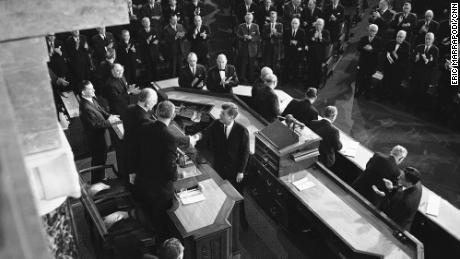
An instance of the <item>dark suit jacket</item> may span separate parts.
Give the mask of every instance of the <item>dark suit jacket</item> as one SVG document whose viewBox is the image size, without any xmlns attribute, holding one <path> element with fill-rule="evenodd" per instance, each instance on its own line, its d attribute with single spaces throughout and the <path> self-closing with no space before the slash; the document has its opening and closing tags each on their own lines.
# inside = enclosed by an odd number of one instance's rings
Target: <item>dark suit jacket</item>
<svg viewBox="0 0 460 259">
<path fill-rule="evenodd" d="M 110 111 L 112 114 L 123 115 L 127 108 L 129 104 L 129 96 L 127 91 L 128 87 L 127 83 L 124 77 L 122 78 L 115 78 L 111 76 L 107 79 L 106 86 L 106 96 L 109 103 Z"/>
<path fill-rule="evenodd" d="M 396 53 L 399 57 L 397 59 L 392 53 L 395 48 L 396 44 L 395 40 L 392 41 L 387 44 L 385 51 L 390 53 L 395 63 L 391 65 L 405 71 L 407 68 L 409 61 L 410 48 L 410 44 L 408 42 L 404 41 L 400 46 L 396 52 Z M 385 54 L 385 64 L 389 64 L 389 63 L 386 57 L 386 52 Z"/>
<path fill-rule="evenodd" d="M 87 41 L 85 35 L 79 35 L 78 49 L 77 47 L 77 43 L 71 35 L 65 42 L 66 50 L 68 59 L 68 63 L 71 77 L 70 80 L 76 90 L 77 86 L 82 80 L 89 79 L 91 62 L 89 57 L 89 53 L 85 46 L 87 46 Z"/>
<path fill-rule="evenodd" d="M 105 59 L 106 51 L 108 47 L 108 46 L 111 42 L 115 48 L 115 41 L 114 37 L 111 32 L 106 32 L 105 35 L 105 39 L 101 39 L 103 38 L 98 34 L 94 35 L 91 39 L 92 47 L 94 51 L 94 57 L 99 62 Z"/>
<path fill-rule="evenodd" d="M 171 59 L 180 58 L 182 54 L 184 49 L 183 42 L 185 36 L 185 34 L 183 38 L 175 38 L 177 33 L 181 32 L 185 33 L 185 31 L 182 25 L 178 23 L 177 22 L 176 29 L 176 30 L 173 29 L 169 23 L 164 27 L 162 37 L 163 46 L 166 51 L 167 52 L 163 54 L 166 54 L 166 58 Z"/>
<path fill-rule="evenodd" d="M 382 51 L 383 45 L 382 39 L 378 36 L 375 36 L 371 43 L 370 41 L 369 43 L 369 36 L 363 36 L 360 40 L 358 44 L 357 50 L 360 52 L 359 63 L 360 70 L 370 71 L 370 73 L 375 72 L 377 68 L 378 62 L 378 57 L 380 52 Z M 364 46 L 368 45 L 368 44 L 372 46 L 372 50 L 370 51 L 364 49 Z"/>
<path fill-rule="evenodd" d="M 249 26 L 249 31 L 246 23 L 243 23 L 239 25 L 237 30 L 236 35 L 238 39 L 238 52 L 239 56 L 244 58 L 250 56 L 248 57 L 253 58 L 257 56 L 258 52 L 258 47 L 260 39 L 260 33 L 258 24 L 252 23 Z M 248 40 L 244 39 L 244 35 L 248 35 L 252 36 L 252 40 Z"/>
<path fill-rule="evenodd" d="M 340 31 L 340 27 L 341 25 L 344 21 L 344 11 L 345 13 L 344 7 L 340 4 L 334 9 L 331 3 L 330 5 L 326 6 L 323 11 L 323 16 L 325 20 L 326 24 L 325 23 L 325 28 L 330 31 L 332 38 L 336 37 L 339 35 Z M 335 22 L 330 18 L 333 14 L 336 18 Z"/>
<path fill-rule="evenodd" d="M 93 98 L 93 103 L 92 103 L 82 97 L 79 107 L 80 113 L 80 117 L 88 142 L 87 140 L 91 152 L 103 152 L 107 151 L 111 144 L 110 135 L 108 129 L 112 126 L 107 119 L 110 115 L 100 106 L 95 98 Z"/>
<path fill-rule="evenodd" d="M 182 20 L 184 15 L 182 8 L 182 7 L 177 4 L 174 10 L 170 8 L 173 8 L 169 5 L 163 9 L 163 13 L 164 21 L 167 23 L 169 23 L 169 18 L 173 15 L 175 14 L 178 18 L 178 22 L 179 20 L 182 24 Z"/>
<path fill-rule="evenodd" d="M 148 62 L 150 61 L 154 62 L 158 59 L 159 53 L 160 36 L 155 29 L 151 27 L 149 32 L 147 32 L 143 27 L 138 33 L 138 40 L 137 40 L 141 49 L 142 56 L 141 54 L 141 56 L 144 62 Z M 158 40 L 158 44 L 154 44 L 154 40 Z M 152 37 L 150 41 L 148 41 L 148 39 L 151 35 Z"/>
<path fill-rule="evenodd" d="M 417 34 L 416 39 L 416 44 L 423 44 L 426 33 L 429 32 L 435 33 L 434 34 L 436 38 L 438 35 L 439 23 L 433 20 L 429 22 L 428 26 L 427 27 L 428 30 L 425 33 L 422 29 L 422 27 L 426 27 L 425 25 L 426 21 L 425 19 L 420 19 L 422 20 L 419 20 L 415 29 L 415 33 Z"/>
<path fill-rule="evenodd" d="M 311 103 L 308 99 L 299 100 L 295 99 L 293 99 L 287 106 L 282 115 L 285 116 L 288 114 L 294 115 L 292 116 L 307 126 L 309 126 L 312 120 L 318 120 L 318 112 L 317 110 Z"/>
<path fill-rule="evenodd" d="M 300 28 L 297 31 L 295 36 L 294 37 L 292 36 L 293 32 L 291 28 L 284 31 L 284 40 L 283 38 L 285 49 L 285 54 L 287 59 L 293 58 L 298 55 L 302 55 L 303 52 L 305 48 L 306 40 L 306 34 L 304 30 Z M 297 41 L 297 45 L 295 45 L 291 44 L 291 40 L 295 40 Z"/>
<path fill-rule="evenodd" d="M 417 184 L 410 188 L 403 190 L 399 188 L 389 195 L 387 207 L 382 210 L 403 229 L 409 231 L 411 227 L 413 219 L 418 209 L 421 200 L 422 192 L 422 186 L 419 181 Z"/>
<path fill-rule="evenodd" d="M 125 114 L 122 118 L 124 130 L 123 145 L 125 150 L 126 158 L 126 166 L 129 173 L 137 173 L 139 169 L 138 167 L 139 165 L 139 150 L 137 149 L 139 140 L 139 136 L 138 132 L 142 125 L 154 121 L 152 115 L 136 104 L 128 106 Z"/>
<path fill-rule="evenodd" d="M 414 63 L 414 76 L 421 77 L 425 82 L 435 83 L 435 77 L 436 69 L 438 64 L 439 52 L 438 48 L 434 44 L 425 52 L 425 45 L 420 43 L 415 49 L 414 54 L 414 61 L 418 53 L 420 57 L 419 60 Z M 421 56 L 424 52 L 428 60 L 426 64 Z"/>
<path fill-rule="evenodd" d="M 271 23 L 268 23 L 263 26 L 262 36 L 264 52 L 264 57 L 268 55 L 274 55 L 277 61 L 281 58 L 282 41 L 283 37 L 283 25 L 279 22 L 275 23 L 275 27 L 276 33 L 272 34 L 271 31 Z"/>
<path fill-rule="evenodd" d="M 203 61 L 199 59 L 206 59 L 206 57 L 208 53 L 208 41 L 211 36 L 210 33 L 208 26 L 203 25 L 201 26 L 198 34 L 194 36 L 195 30 L 196 30 L 196 26 L 194 24 L 193 26 L 189 32 L 188 31 L 187 37 L 190 42 L 191 46 L 191 52 L 195 52 L 197 55 L 200 62 Z M 207 35 L 205 39 L 199 34 L 203 33 L 203 31 Z"/>
<path fill-rule="evenodd" d="M 417 25 L 417 18 L 416 14 L 412 13 L 409 13 L 405 19 L 403 16 L 403 19 L 400 23 L 398 18 L 404 15 L 403 13 L 399 13 L 397 14 L 396 14 L 393 20 L 392 25 L 396 32 L 400 30 L 404 30 L 408 33 L 407 34 L 408 41 L 414 32 Z M 407 23 L 411 23 L 409 27 L 403 27 L 402 25 Z"/>
<path fill-rule="evenodd" d="M 139 142 L 138 140 L 139 156 L 139 170 L 137 173 L 135 181 L 135 188 L 147 202 L 152 201 L 162 204 L 167 204 L 173 199 L 174 195 L 173 181 L 177 180 L 177 155 L 176 151 L 178 146 L 177 141 L 173 134 L 163 122 L 156 121 L 142 125 L 138 132 Z"/>
<path fill-rule="evenodd" d="M 214 162 L 216 171 L 225 179 L 229 180 L 233 185 L 235 182 L 237 173 L 245 173 L 247 163 L 249 156 L 249 134 L 247 129 L 239 123 L 235 122 L 229 135 L 228 140 L 224 133 L 224 125 L 219 120 L 215 120 L 202 132 L 203 136 L 202 141 L 210 150 L 214 156 Z"/>
<path fill-rule="evenodd" d="M 179 85 L 180 87 L 189 88 L 198 88 L 197 85 L 198 85 L 200 81 L 205 83 L 206 79 L 206 69 L 203 65 L 197 64 L 195 74 L 192 74 L 192 72 L 189 65 L 183 66 L 180 71 L 179 74 Z M 193 86 L 191 84 L 196 77 L 200 80 Z"/>
<path fill-rule="evenodd" d="M 120 42 L 117 46 L 116 50 L 117 58 L 118 63 L 119 63 L 124 66 L 125 70 L 125 74 L 126 78 L 129 83 L 133 83 L 135 81 L 136 77 L 136 72 L 138 53 L 138 46 L 134 42 L 130 40 L 127 44 L 124 42 Z"/>
<path fill-rule="evenodd" d="M 313 61 L 322 63 L 326 61 L 328 48 L 331 43 L 331 39 L 330 32 L 327 30 L 323 29 L 321 32 L 322 36 L 322 40 L 318 40 L 320 39 L 314 37 L 316 30 L 317 29 L 312 29 L 308 32 L 307 39 L 307 44 L 309 48 L 308 51 L 308 55 Z"/>
<path fill-rule="evenodd" d="M 208 72 L 207 81 L 207 88 L 209 91 L 221 93 L 232 93 L 232 87 L 236 87 L 239 83 L 238 78 L 236 74 L 236 70 L 234 66 L 232 65 L 227 64 L 225 70 L 225 76 L 226 80 L 230 78 L 229 84 L 221 85 L 221 78 L 219 72 L 219 70 L 217 66 L 212 67 Z"/>
<path fill-rule="evenodd" d="M 266 4 L 261 4 L 257 9 L 255 16 L 255 19 L 260 28 L 262 28 L 263 27 L 265 23 L 269 22 L 269 18 L 271 10 L 272 11 L 276 11 L 276 7 L 272 5 L 267 9 L 265 5 Z"/>
<path fill-rule="evenodd" d="M 264 86 L 257 89 L 257 94 L 253 98 L 254 107 L 257 112 L 268 121 L 271 122 L 275 121 L 280 113 L 279 102 L 278 97 L 274 91 L 270 87 Z"/>
<path fill-rule="evenodd" d="M 235 12 L 237 19 L 238 24 L 244 23 L 245 21 L 244 16 L 249 12 L 255 14 L 257 11 L 257 5 L 254 3 L 251 4 L 249 10 L 246 9 L 246 7 L 245 3 L 241 3 L 243 4 L 237 6 Z"/>
<path fill-rule="evenodd" d="M 160 4 L 156 3 L 155 2 L 154 8 L 151 8 L 149 4 L 145 4 L 140 10 L 140 17 L 138 18 L 142 19 L 144 17 L 148 17 L 150 20 L 152 28 L 153 27 L 157 30 L 158 30 L 162 27 L 160 26 L 163 21 L 163 12 Z M 153 19 L 151 18 L 155 16 L 159 16 L 161 18 L 159 19 Z"/>
<path fill-rule="evenodd" d="M 193 25 L 194 17 L 196 15 L 194 14 L 203 16 L 204 6 L 204 5 L 200 0 L 197 5 L 196 7 L 191 0 L 186 6 L 185 4 L 184 12 L 186 20 L 186 24 L 187 22 L 189 25 Z"/>
<path fill-rule="evenodd" d="M 311 9 L 307 8 L 304 9 L 302 15 L 302 27 L 305 21 L 306 22 L 306 26 L 303 26 L 308 30 L 312 28 L 313 28 L 313 24 L 318 18 L 322 17 L 322 12 L 319 8 L 315 7 L 312 13 Z"/>
<path fill-rule="evenodd" d="M 325 119 L 320 120 L 315 120 L 310 123 L 310 128 L 317 134 L 322 138 L 319 148 L 319 152 L 320 154 L 319 159 L 325 166 L 330 167 L 334 166 L 335 160 L 335 153 L 342 149 L 342 144 L 340 140 L 340 136 L 338 130 L 332 123 Z"/>
<path fill-rule="evenodd" d="M 302 5 L 299 6 L 295 8 L 291 1 L 290 3 L 285 4 L 284 7 L 283 16 L 284 24 L 288 25 L 290 24 L 292 19 L 295 18 L 299 18 L 300 20 L 303 10 L 303 9 Z"/>
<path fill-rule="evenodd" d="M 378 205 L 379 198 L 377 197 L 372 189 L 372 185 L 376 185 L 380 190 L 385 190 L 385 186 L 383 180 L 383 178 L 390 180 L 395 184 L 397 183 L 397 180 L 400 174 L 400 170 L 393 156 L 386 155 L 379 153 L 375 153 L 373 157 L 367 162 L 365 171 L 357 178 L 353 184 L 353 186 L 356 190 L 373 204 Z"/>
</svg>

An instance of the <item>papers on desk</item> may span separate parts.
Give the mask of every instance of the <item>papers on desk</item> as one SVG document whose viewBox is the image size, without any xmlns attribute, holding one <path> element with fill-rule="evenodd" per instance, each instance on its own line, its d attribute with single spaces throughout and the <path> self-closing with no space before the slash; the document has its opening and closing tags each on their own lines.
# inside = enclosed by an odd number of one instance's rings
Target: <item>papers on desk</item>
<svg viewBox="0 0 460 259">
<path fill-rule="evenodd" d="M 345 141 L 344 140 L 342 149 L 339 151 L 345 156 L 354 158 L 355 156 L 356 158 L 357 151 L 359 144 L 359 142 L 352 140 L 348 140 L 350 141 Z"/>
<path fill-rule="evenodd" d="M 426 214 L 431 215 L 436 217 L 439 216 L 439 211 L 441 199 L 438 195 L 434 194 L 430 194 L 427 205 Z"/>
<path fill-rule="evenodd" d="M 199 202 L 205 200 L 205 196 L 203 194 L 200 190 L 194 189 L 196 190 L 189 190 L 178 193 L 178 196 L 183 205 L 185 205 Z"/>
<path fill-rule="evenodd" d="M 292 183 L 299 191 L 302 191 L 315 186 L 316 185 L 312 182 L 306 177 L 303 178 Z"/>
</svg>

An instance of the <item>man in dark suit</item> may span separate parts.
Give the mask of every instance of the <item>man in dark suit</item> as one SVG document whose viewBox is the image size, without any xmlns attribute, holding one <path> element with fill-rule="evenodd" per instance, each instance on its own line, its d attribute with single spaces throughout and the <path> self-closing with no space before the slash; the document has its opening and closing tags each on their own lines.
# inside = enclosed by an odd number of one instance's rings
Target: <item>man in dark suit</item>
<svg viewBox="0 0 460 259">
<path fill-rule="evenodd" d="M 79 93 L 78 88 L 83 80 L 89 79 L 90 75 L 91 62 L 88 49 L 89 49 L 87 41 L 85 36 L 80 34 L 78 30 L 72 31 L 72 35 L 67 38 L 65 42 L 65 48 L 67 55 L 70 74 L 70 82 L 71 86 L 74 90 L 74 92 Z"/>
<path fill-rule="evenodd" d="M 294 118 L 308 126 L 309 126 L 312 120 L 318 120 L 318 113 L 317 109 L 313 105 L 317 98 L 317 89 L 312 87 L 307 89 L 305 94 L 305 98 L 300 100 L 294 99 L 288 104 L 284 111 L 282 115 L 285 116 L 291 114 Z"/>
<path fill-rule="evenodd" d="M 97 95 L 100 96 L 102 95 L 105 98 L 107 98 L 105 88 L 107 80 L 111 77 L 112 70 L 115 63 L 116 57 L 116 50 L 114 49 L 108 49 L 106 53 L 105 60 L 98 64 L 95 75 L 95 85 Z"/>
<path fill-rule="evenodd" d="M 289 27 L 289 23 L 295 18 L 299 19 L 300 22 L 303 10 L 303 9 L 301 5 L 301 0 L 293 0 L 284 5 L 283 16 L 284 24 L 286 28 Z"/>
<path fill-rule="evenodd" d="M 409 62 L 410 44 L 405 41 L 406 35 L 406 31 L 402 30 L 397 33 L 396 39 L 387 44 L 385 51 L 386 55 L 384 61 L 384 75 L 382 84 L 384 89 L 383 90 L 387 96 L 395 101 L 399 99 L 402 92 L 401 85 L 402 80 L 406 77 L 407 69 Z"/>
<path fill-rule="evenodd" d="M 185 24 L 187 30 L 192 27 L 194 23 L 195 16 L 200 16 L 200 19 L 204 14 L 203 15 L 204 8 L 204 4 L 198 0 L 192 0 L 187 4 L 184 9 L 185 19 L 184 26 Z"/>
<path fill-rule="evenodd" d="M 258 90 L 265 86 L 265 81 L 267 76 L 275 73 L 273 71 L 270 67 L 266 66 L 261 68 L 260 75 L 254 82 L 252 85 L 251 94 L 252 99 L 255 100 L 258 93 Z M 255 103 L 250 102 L 252 106 L 250 107 L 255 107 Z"/>
<path fill-rule="evenodd" d="M 227 64 L 227 57 L 223 54 L 218 54 L 216 61 L 217 65 L 211 68 L 208 72 L 207 81 L 206 85 L 208 90 L 213 92 L 224 93 L 232 93 L 232 88 L 237 86 L 239 83 L 235 68 L 233 65 Z"/>
<path fill-rule="evenodd" d="M 206 80 L 206 69 L 203 65 L 197 64 L 197 60 L 198 60 L 197 56 L 194 52 L 190 52 L 187 57 L 188 65 L 183 66 L 180 72 L 178 81 L 180 87 L 189 88 L 201 89 L 203 87 Z"/>
<path fill-rule="evenodd" d="M 320 18 L 314 23 L 314 29 L 312 29 L 308 32 L 307 39 L 308 53 L 307 57 L 308 63 L 308 77 L 309 85 L 318 88 L 323 82 L 323 66 L 326 61 L 328 51 L 331 43 L 331 39 L 329 31 L 324 29 L 324 20 Z"/>
<path fill-rule="evenodd" d="M 320 120 L 315 120 L 310 123 L 310 128 L 323 139 L 320 141 L 319 152 L 319 161 L 323 163 L 326 167 L 331 168 L 335 164 L 335 160 L 336 152 L 342 149 L 342 144 L 340 140 L 340 136 L 339 131 L 333 124 L 337 116 L 337 108 L 334 106 L 327 106 L 324 112 L 324 118 Z"/>
<path fill-rule="evenodd" d="M 331 42 L 335 45 L 338 44 L 342 25 L 344 21 L 344 16 L 345 10 L 343 6 L 339 2 L 339 0 L 332 0 L 332 3 L 324 8 L 323 12 L 323 16 L 325 21 L 326 22 L 325 27 L 330 33 Z"/>
<path fill-rule="evenodd" d="M 425 19 L 419 20 L 417 25 L 415 29 L 415 35 L 416 33 L 415 40 L 415 45 L 422 44 L 423 44 L 425 39 L 425 35 L 429 32 L 432 32 L 436 37 L 439 27 L 439 23 L 433 20 L 434 15 L 432 10 L 427 10 L 425 13 Z"/>
<path fill-rule="evenodd" d="M 86 80 L 82 82 L 80 94 L 82 98 L 79 106 L 80 112 L 80 117 L 87 139 L 87 143 L 91 153 L 91 166 L 105 165 L 107 157 L 107 152 L 111 144 L 110 135 L 108 129 L 111 128 L 111 124 L 119 121 L 119 117 L 116 115 L 112 115 L 108 113 L 100 106 L 95 97 L 95 91 L 92 83 Z M 104 179 L 105 175 L 104 169 L 99 171 L 94 171 L 91 176 L 91 183 L 97 183 Z"/>
<path fill-rule="evenodd" d="M 237 23 L 240 24 L 244 23 L 245 22 L 245 18 L 244 18 L 247 13 L 250 13 L 255 14 L 257 10 L 257 6 L 254 2 L 253 4 L 253 0 L 244 0 L 244 3 L 241 4 L 236 7 L 235 14 L 237 18 Z"/>
<path fill-rule="evenodd" d="M 438 65 L 439 51 L 437 47 L 433 44 L 434 40 L 434 34 L 430 32 L 425 35 L 425 44 L 421 44 L 416 47 L 414 53 L 415 58 L 414 59 L 413 73 L 411 83 L 411 94 L 414 101 L 416 111 L 424 108 L 431 108 L 425 106 L 429 103 L 428 92 L 434 89 L 436 70 Z"/>
<path fill-rule="evenodd" d="M 170 21 L 170 19 L 174 14 L 177 18 L 177 21 L 181 23 L 182 23 L 184 12 L 183 14 L 182 6 L 180 6 L 177 4 L 177 0 L 168 0 L 169 4 L 163 10 L 163 16 L 165 21 Z"/>
<path fill-rule="evenodd" d="M 241 82 L 248 83 L 252 83 L 253 81 L 255 62 L 258 52 L 258 48 L 260 37 L 260 33 L 259 28 L 257 24 L 253 23 L 253 14 L 247 13 L 245 16 L 245 23 L 239 24 L 236 34 L 238 41 L 239 78 Z"/>
<path fill-rule="evenodd" d="M 389 27 L 394 18 L 395 14 L 394 11 L 390 10 L 388 0 L 380 0 L 378 9 L 379 17 L 381 17 L 385 24 L 385 29 Z"/>
<path fill-rule="evenodd" d="M 407 155 L 407 150 L 403 147 L 397 144 L 391 151 L 389 155 L 387 155 L 380 153 L 375 153 L 373 157 L 367 162 L 365 171 L 357 178 L 353 184 L 354 189 L 377 207 L 379 207 L 382 200 L 380 196 L 376 195 L 372 188 L 373 185 L 377 185 L 378 189 L 384 190 L 384 185 L 383 178 L 388 179 L 396 184 L 400 175 L 400 170 L 398 166 L 405 158 Z"/>
<path fill-rule="evenodd" d="M 196 53 L 198 59 L 198 63 L 208 66 L 208 43 L 210 36 L 210 31 L 208 26 L 202 24 L 202 17 L 198 15 L 194 17 L 194 24 L 189 32 L 187 37 L 190 42 L 191 47 L 190 51 Z"/>
<path fill-rule="evenodd" d="M 376 194 L 386 198 L 386 202 L 382 209 L 388 216 L 404 230 L 410 231 L 412 223 L 421 201 L 422 193 L 422 185 L 420 180 L 421 176 L 418 170 L 412 167 L 406 167 L 401 175 L 399 179 L 399 185 L 393 188 L 393 184 L 389 179 L 384 179 L 386 189 L 384 193 L 374 185 L 373 188 Z"/>
<path fill-rule="evenodd" d="M 160 54 L 159 50 L 160 36 L 158 33 L 151 25 L 149 18 L 145 17 L 142 20 L 142 24 L 143 28 L 138 32 L 138 41 L 141 51 L 142 61 L 146 69 L 144 82 L 148 82 L 155 81 L 157 78 L 157 66 Z"/>
<path fill-rule="evenodd" d="M 183 41 L 185 37 L 185 31 L 182 25 L 178 23 L 178 15 L 172 14 L 169 19 L 169 23 L 164 27 L 162 36 L 163 44 L 165 51 L 165 57 L 169 64 L 169 68 L 171 77 L 176 77 L 180 68 L 182 64 L 182 57 L 184 50 Z"/>
<path fill-rule="evenodd" d="M 355 97 L 357 97 L 364 93 L 366 97 L 370 94 L 370 90 L 372 82 L 372 76 L 376 71 L 377 69 L 379 53 L 381 52 L 383 45 L 382 39 L 377 35 L 379 30 L 378 26 L 374 24 L 369 24 L 369 34 L 361 38 L 358 44 L 357 50 L 360 52 L 355 89 Z"/>
<path fill-rule="evenodd" d="M 96 27 L 97 33 L 97 34 L 92 37 L 91 40 L 92 47 L 94 51 L 94 52 L 93 56 L 97 64 L 104 60 L 107 49 L 112 48 L 114 48 L 115 40 L 111 32 L 106 32 L 106 28 L 104 27 L 98 27 L 97 29 Z"/>
<path fill-rule="evenodd" d="M 214 121 L 199 135 L 201 140 L 200 142 L 210 150 L 214 157 L 214 166 L 213 166 L 222 178 L 228 180 L 241 194 L 243 191 L 243 180 L 245 177 L 246 167 L 249 157 L 249 132 L 244 126 L 235 121 L 235 120 L 238 115 L 238 107 L 232 103 L 222 103 L 222 109 L 219 120 Z M 244 208 L 242 208 L 240 216 L 241 218 L 243 227 L 247 227 L 247 222 L 244 216 Z"/>
<path fill-rule="evenodd" d="M 279 67 L 279 62 L 281 58 L 281 54 L 283 34 L 284 29 L 282 24 L 277 21 L 277 11 L 271 11 L 270 14 L 269 22 L 264 25 L 262 33 L 263 60 L 263 64 L 276 70 L 277 67 Z"/>
<path fill-rule="evenodd" d="M 140 90 L 134 85 L 128 85 L 123 75 L 124 69 L 122 65 L 115 63 L 112 69 L 112 75 L 108 79 L 106 83 L 106 96 L 109 103 L 111 113 L 119 115 L 123 115 L 127 108 L 129 104 L 129 94 L 138 94 Z"/>
<path fill-rule="evenodd" d="M 65 53 L 64 46 L 62 42 L 58 40 L 54 34 L 50 34 L 46 36 L 46 40 L 48 49 L 49 57 L 50 55 L 49 66 L 50 68 L 58 78 L 60 78 L 66 81 L 69 80 L 69 70 L 68 65 L 66 60 L 67 58 Z"/>
<path fill-rule="evenodd" d="M 398 31 L 402 30 L 406 31 L 407 35 L 406 39 L 410 42 L 412 42 L 412 37 L 415 31 L 415 29 L 417 25 L 417 18 L 416 14 L 412 13 L 411 12 L 411 3 L 407 1 L 406 1 L 403 6 L 403 12 L 396 14 L 393 21 L 392 25 L 395 30 Z"/>
<path fill-rule="evenodd" d="M 173 183 L 178 177 L 176 159 L 177 161 L 177 149 L 178 145 L 177 140 L 174 135 L 168 128 L 175 115 L 175 105 L 168 101 L 159 102 L 156 112 L 158 118 L 156 122 L 144 124 L 138 131 L 139 165 L 134 184 L 135 196 L 144 211 L 151 220 L 152 224 L 159 233 L 160 239 L 165 238 L 168 232 L 168 221 L 167 210 L 173 205 L 174 193 Z"/>
<path fill-rule="evenodd" d="M 117 52 L 118 54 L 117 59 L 120 64 L 124 66 L 125 72 L 125 76 L 128 83 L 132 84 L 137 82 L 136 72 L 137 68 L 137 61 L 138 59 L 137 44 L 131 39 L 129 30 L 121 30 L 121 42 L 117 46 Z"/>
<path fill-rule="evenodd" d="M 307 31 L 314 28 L 314 24 L 317 20 L 317 19 L 322 17 L 322 10 L 317 7 L 316 6 L 316 1 L 314 0 L 308 0 L 307 9 L 306 7 L 303 11 L 302 18 L 302 24 L 303 28 Z"/>
<path fill-rule="evenodd" d="M 148 0 L 146 4 L 140 9 L 140 18 L 148 17 L 150 22 L 150 23 L 155 31 L 159 31 L 161 29 L 161 25 L 163 21 L 163 12 L 160 4 L 156 3 L 156 0 Z"/>
<path fill-rule="evenodd" d="M 139 170 L 139 152 L 137 144 L 139 140 L 138 132 L 142 125 L 154 121 L 151 113 L 150 112 L 157 103 L 158 98 L 156 92 L 150 88 L 143 88 L 140 93 L 137 104 L 129 105 L 126 112 L 122 118 L 124 131 L 123 142 L 123 151 L 125 159 L 125 182 L 135 183 L 133 182 L 134 176 Z"/>
<path fill-rule="evenodd" d="M 300 26 L 300 22 L 299 18 L 293 18 L 291 22 L 291 29 L 284 31 L 284 46 L 285 52 L 284 71 L 283 76 L 288 80 L 297 78 L 298 74 L 299 67 L 303 58 L 305 49 L 306 37 L 305 31 L 298 26 Z"/>
<path fill-rule="evenodd" d="M 278 97 L 274 91 L 276 87 L 278 82 L 277 80 L 277 76 L 273 74 L 268 74 L 264 79 L 264 85 L 258 89 L 256 95 L 252 97 L 252 102 L 254 105 L 255 111 L 257 112 L 264 118 L 269 122 L 272 122 L 276 120 L 280 114 L 279 101 Z"/>
<path fill-rule="evenodd" d="M 260 4 L 255 14 L 255 17 L 256 23 L 260 26 L 258 27 L 262 29 L 266 23 L 270 22 L 270 13 L 273 11 L 277 12 L 276 11 L 276 7 L 272 5 L 272 0 L 264 0 L 263 3 Z"/>
</svg>

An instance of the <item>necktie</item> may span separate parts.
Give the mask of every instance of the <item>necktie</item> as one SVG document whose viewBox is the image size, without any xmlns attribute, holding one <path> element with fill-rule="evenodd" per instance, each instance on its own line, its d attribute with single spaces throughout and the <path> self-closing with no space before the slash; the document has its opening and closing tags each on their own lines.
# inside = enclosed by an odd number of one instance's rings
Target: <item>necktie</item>
<svg viewBox="0 0 460 259">
<path fill-rule="evenodd" d="M 275 28 L 275 23 L 271 23 L 271 30 L 274 30 Z"/>
<path fill-rule="evenodd" d="M 248 33 L 250 30 L 250 25 L 247 25 Z"/>
<path fill-rule="evenodd" d="M 227 130 L 227 125 L 224 125 L 224 133 L 226 138 L 228 138 L 227 132 L 228 128 Z"/>
<path fill-rule="evenodd" d="M 429 47 L 427 46 L 425 46 L 424 53 L 426 54 L 428 51 Z"/>
<path fill-rule="evenodd" d="M 192 69 L 192 74 L 195 75 L 195 67 L 190 68 Z"/>
<path fill-rule="evenodd" d="M 296 34 L 296 30 L 294 28 L 292 36 L 294 38 Z"/>
<path fill-rule="evenodd" d="M 400 44 L 398 42 L 395 46 L 394 52 L 395 51 L 396 52 L 399 48 Z"/>
</svg>

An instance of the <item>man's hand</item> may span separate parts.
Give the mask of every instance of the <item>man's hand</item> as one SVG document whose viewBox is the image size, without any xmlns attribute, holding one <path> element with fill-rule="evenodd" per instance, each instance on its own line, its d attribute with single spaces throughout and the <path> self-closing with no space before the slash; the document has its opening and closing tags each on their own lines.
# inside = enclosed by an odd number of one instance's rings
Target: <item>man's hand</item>
<svg viewBox="0 0 460 259">
<path fill-rule="evenodd" d="M 393 185 L 392 181 L 389 180 L 385 178 L 383 178 L 384 183 L 386 188 L 389 190 L 393 189 Z"/>
<path fill-rule="evenodd" d="M 391 57 L 390 53 L 387 52 L 387 56 L 386 54 L 387 59 L 391 65 L 392 63 L 393 65 L 394 61 L 392 57 Z"/>
<path fill-rule="evenodd" d="M 129 175 L 129 182 L 132 184 L 134 184 L 136 176 L 136 175 L 132 173 L 130 174 Z"/>
<path fill-rule="evenodd" d="M 110 123 L 112 124 L 117 122 L 120 121 L 119 115 L 110 115 L 108 118 L 109 123 Z"/>
<path fill-rule="evenodd" d="M 199 35 L 204 39 L 208 38 L 207 37 L 207 34 L 204 32 L 203 32 Z"/>
<path fill-rule="evenodd" d="M 378 189 L 375 185 L 372 185 L 372 188 L 375 193 L 379 196 L 381 197 L 385 197 L 386 194 Z"/>
<path fill-rule="evenodd" d="M 128 94 L 139 94 L 141 90 L 140 90 L 138 86 L 137 88 L 135 84 L 133 84 L 128 86 L 128 91 L 127 89 Z"/>
<path fill-rule="evenodd" d="M 292 45 L 296 46 L 298 42 L 297 40 L 292 40 L 290 41 L 291 45 Z"/>
<path fill-rule="evenodd" d="M 367 51 L 372 51 L 373 49 L 371 45 L 369 44 L 368 44 L 364 46 L 364 49 Z"/>
<path fill-rule="evenodd" d="M 397 55 L 396 51 L 393 51 L 392 53 L 395 58 L 398 59 L 398 55 Z"/>
<path fill-rule="evenodd" d="M 63 86 L 65 87 L 69 85 L 69 82 L 64 79 L 66 78 L 59 77 L 56 82 L 57 85 Z"/>
<path fill-rule="evenodd" d="M 420 53 L 417 53 L 416 57 L 415 55 L 415 62 L 418 62 L 420 59 Z"/>
<path fill-rule="evenodd" d="M 242 173 L 237 173 L 236 180 L 237 183 L 239 183 L 243 180 L 244 176 L 244 174 Z"/>
<path fill-rule="evenodd" d="M 401 23 L 403 21 L 403 17 L 401 14 L 398 19 L 398 23 Z"/>
</svg>

